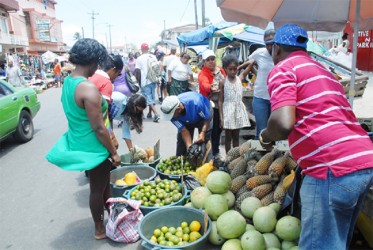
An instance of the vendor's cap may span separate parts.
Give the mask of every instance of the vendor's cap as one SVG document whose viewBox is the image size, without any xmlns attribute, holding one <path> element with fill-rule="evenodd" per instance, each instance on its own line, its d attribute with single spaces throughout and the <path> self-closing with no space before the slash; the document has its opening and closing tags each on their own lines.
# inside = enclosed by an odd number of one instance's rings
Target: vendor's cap
<svg viewBox="0 0 373 250">
<path fill-rule="evenodd" d="M 307 48 L 308 36 L 307 31 L 298 25 L 296 24 L 286 24 L 277 29 L 273 40 L 274 43 L 279 44 L 290 46 L 305 48 L 306 49 Z"/>
<path fill-rule="evenodd" d="M 180 101 L 177 96 L 173 95 L 174 96 L 169 96 L 164 99 L 161 106 L 162 116 L 163 119 L 166 120 L 171 120 L 173 117 L 176 110 L 179 105 Z"/>
<path fill-rule="evenodd" d="M 202 53 L 202 59 L 205 60 L 209 57 L 214 56 L 212 57 L 216 57 L 214 52 L 211 50 L 208 49 L 206 50 Z"/>
<path fill-rule="evenodd" d="M 141 45 L 141 49 L 144 50 L 149 49 L 149 45 L 146 43 L 142 43 Z"/>
</svg>

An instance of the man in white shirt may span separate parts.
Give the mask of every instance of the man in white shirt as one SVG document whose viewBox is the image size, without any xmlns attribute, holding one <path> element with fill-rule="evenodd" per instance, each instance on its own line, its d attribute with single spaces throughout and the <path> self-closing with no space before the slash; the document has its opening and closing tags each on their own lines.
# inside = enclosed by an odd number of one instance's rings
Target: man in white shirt
<svg viewBox="0 0 373 250">
<path fill-rule="evenodd" d="M 149 46 L 147 43 L 143 43 L 141 46 L 142 55 L 137 58 L 136 62 L 135 71 L 135 75 L 138 82 L 141 87 L 142 93 L 146 99 L 147 103 L 149 107 L 149 112 L 146 118 L 152 118 L 151 110 L 154 112 L 154 117 L 153 121 L 158 122 L 160 118 L 155 107 L 155 94 L 157 83 L 151 81 L 147 78 L 148 72 L 148 64 L 149 60 L 153 60 L 157 61 L 156 57 L 149 53 Z"/>
<path fill-rule="evenodd" d="M 14 64 L 12 60 L 9 60 L 8 62 L 8 66 L 6 70 L 6 80 L 15 87 L 18 87 L 22 86 L 22 81 L 20 68 L 16 66 L 14 66 Z"/>
</svg>

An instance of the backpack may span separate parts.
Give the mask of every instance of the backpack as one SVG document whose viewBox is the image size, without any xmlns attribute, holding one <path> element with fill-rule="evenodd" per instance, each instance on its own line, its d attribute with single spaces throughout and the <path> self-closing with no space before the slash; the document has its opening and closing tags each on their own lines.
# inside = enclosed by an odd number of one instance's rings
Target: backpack
<svg viewBox="0 0 373 250">
<path fill-rule="evenodd" d="M 158 62 L 155 57 L 155 56 L 150 55 L 147 61 L 147 63 L 148 69 L 146 78 L 150 81 L 153 82 L 157 82 L 159 78 L 161 75 L 161 70 Z"/>
</svg>

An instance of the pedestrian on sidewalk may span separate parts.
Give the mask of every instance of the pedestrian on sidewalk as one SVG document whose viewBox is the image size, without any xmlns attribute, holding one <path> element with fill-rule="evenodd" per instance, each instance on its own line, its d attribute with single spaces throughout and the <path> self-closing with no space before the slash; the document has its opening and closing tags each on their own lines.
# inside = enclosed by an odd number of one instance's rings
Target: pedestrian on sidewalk
<svg viewBox="0 0 373 250">
<path fill-rule="evenodd" d="M 189 61 L 191 58 L 189 54 L 185 52 L 182 52 L 179 59 L 173 60 L 171 64 L 168 67 L 167 73 L 168 75 L 168 82 L 170 90 L 170 95 L 178 95 L 185 92 L 189 91 L 189 82 L 193 83 L 194 79 L 193 78 L 193 74 L 190 64 L 189 66 Z"/>
<path fill-rule="evenodd" d="M 56 58 L 54 61 L 54 66 L 53 71 L 54 75 L 55 85 L 57 87 L 61 87 L 61 65 L 58 59 Z"/>
<path fill-rule="evenodd" d="M 13 58 L 8 60 L 8 66 L 5 71 L 6 71 L 6 80 L 15 87 L 21 87 L 22 85 L 22 80 L 21 75 L 22 75 L 21 71 L 19 67 L 14 65 L 14 63 Z"/>
<path fill-rule="evenodd" d="M 219 110 L 220 114 L 221 128 L 225 130 L 225 147 L 226 153 L 233 147 L 239 147 L 239 137 L 240 129 L 246 127 L 250 126 L 250 122 L 246 108 L 242 100 L 242 80 L 247 76 L 249 69 L 244 70 L 239 76 L 237 76 L 238 66 L 239 63 L 237 58 L 231 54 L 226 56 L 222 58 L 223 63 L 223 67 L 227 75 L 226 79 L 220 81 L 220 85 L 219 87 L 220 91 L 219 96 Z"/>
<path fill-rule="evenodd" d="M 372 184 L 373 176 L 373 143 L 356 118 L 348 101 L 345 96 L 343 87 L 325 67 L 311 58 L 307 53 L 308 32 L 296 24 L 287 24 L 277 30 L 273 40 L 272 57 L 275 65 L 268 77 L 268 87 L 272 109 L 267 128 L 261 131 L 258 138 L 264 147 L 270 148 L 273 141 L 288 139 L 291 154 L 302 169 L 303 179 L 300 191 L 301 209 L 301 233 L 299 241 L 299 249 L 348 249 L 352 238 L 356 220 L 365 197 Z"/>
<path fill-rule="evenodd" d="M 105 47 L 93 39 L 85 38 L 77 41 L 69 52 L 69 61 L 76 66 L 72 74 L 66 77 L 62 90 L 61 102 L 69 125 L 68 130 L 56 143 L 46 156 L 48 161 L 64 170 L 75 171 L 88 171 L 90 186 L 89 204 L 91 212 L 95 225 L 95 231 L 94 235 L 95 239 L 101 239 L 106 238 L 106 232 L 104 224 L 104 207 L 108 208 L 105 201 L 111 196 L 110 191 L 110 170 L 112 166 L 117 166 L 122 162 L 112 141 L 109 133 L 108 104 L 94 84 L 87 79 L 95 73 L 98 67 L 108 55 Z"/>
<path fill-rule="evenodd" d="M 187 151 L 193 142 L 194 131 L 197 127 L 199 135 L 195 143 L 207 142 L 211 139 L 212 121 L 213 118 L 212 113 L 212 107 L 210 102 L 207 98 L 196 92 L 187 92 L 176 96 L 167 96 L 161 106 L 162 115 L 162 119 L 170 121 L 178 128 L 176 156 L 186 155 Z"/>
<path fill-rule="evenodd" d="M 155 79 L 149 79 L 148 72 L 152 70 L 151 65 L 153 62 L 157 63 L 157 60 L 155 56 L 149 53 L 149 46 L 147 43 L 143 43 L 141 46 L 142 55 L 136 59 L 136 66 L 135 75 L 138 82 L 141 88 L 142 93 L 145 97 L 147 101 L 147 105 L 149 106 L 149 111 L 146 118 L 152 118 L 152 111 L 154 114 L 153 122 L 158 122 L 160 118 L 156 109 L 155 104 L 156 104 L 155 99 L 155 94 L 157 83 Z"/>
</svg>

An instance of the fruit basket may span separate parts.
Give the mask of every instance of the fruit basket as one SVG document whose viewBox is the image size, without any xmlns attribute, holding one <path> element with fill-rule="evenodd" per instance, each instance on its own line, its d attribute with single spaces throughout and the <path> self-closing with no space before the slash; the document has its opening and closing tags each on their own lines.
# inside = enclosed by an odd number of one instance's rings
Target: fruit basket
<svg viewBox="0 0 373 250">
<path fill-rule="evenodd" d="M 139 179 L 143 181 L 147 181 L 145 180 L 151 181 L 156 177 L 156 173 L 155 169 L 144 164 L 137 164 L 134 166 L 130 166 L 120 167 L 110 172 L 110 185 L 111 193 L 113 197 L 120 197 L 122 196 L 124 191 L 132 188 L 140 184 L 142 182 L 131 185 L 117 185 L 116 186 L 115 181 L 122 178 L 128 173 L 134 171 Z"/>
<path fill-rule="evenodd" d="M 159 157 L 153 161 L 149 162 L 137 163 L 131 163 L 130 160 L 130 154 L 128 153 L 120 156 L 121 158 L 121 165 L 124 166 L 129 166 L 144 165 L 144 164 L 148 165 L 153 168 L 155 168 L 159 163 L 161 159 L 161 157 Z"/>
<path fill-rule="evenodd" d="M 184 156 L 183 161 L 184 166 L 182 171 L 181 167 L 181 163 L 182 161 L 180 157 L 172 156 L 167 159 L 162 159 L 162 161 L 156 166 L 156 170 L 159 176 L 163 179 L 175 180 L 180 183 L 182 172 L 184 177 L 188 175 L 190 171 L 191 172 L 195 169 L 191 167 L 190 163 L 185 160 Z"/>
<path fill-rule="evenodd" d="M 156 177 L 155 181 L 146 181 L 136 186 L 129 190 L 125 190 L 122 196 L 128 199 L 142 200 L 142 204 L 140 208 L 144 215 L 157 209 L 171 206 L 180 205 L 184 205 L 186 199 L 190 197 L 190 191 L 186 189 L 186 187 L 183 188 L 181 184 L 173 180 L 162 180 L 158 177 Z"/>
<path fill-rule="evenodd" d="M 205 218 L 205 213 L 201 210 L 196 209 L 183 206 L 174 206 L 161 209 L 153 211 L 145 216 L 140 222 L 139 227 L 139 233 L 142 239 L 142 246 L 146 249 L 175 249 L 194 250 L 207 249 L 206 242 L 207 244 L 208 236 L 211 231 L 211 220 L 206 216 Z M 201 237 L 193 242 L 190 242 L 184 245 L 172 246 L 168 246 L 160 245 L 150 240 L 153 235 L 156 228 L 169 227 L 173 227 L 181 224 L 184 222 L 189 222 L 191 221 L 198 221 L 201 226 Z"/>
</svg>

